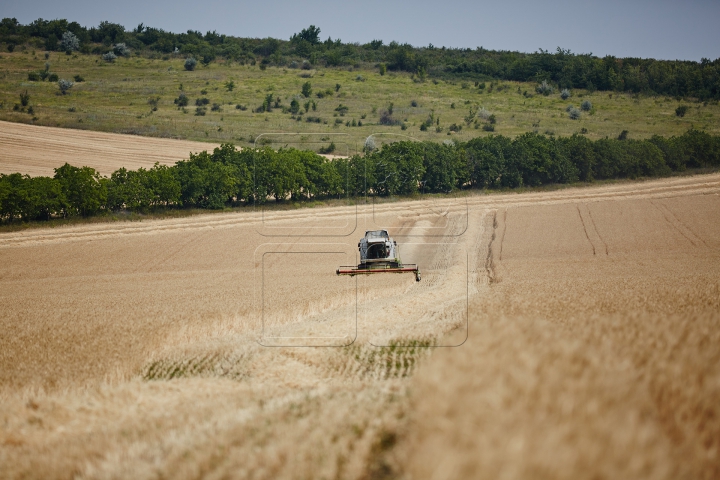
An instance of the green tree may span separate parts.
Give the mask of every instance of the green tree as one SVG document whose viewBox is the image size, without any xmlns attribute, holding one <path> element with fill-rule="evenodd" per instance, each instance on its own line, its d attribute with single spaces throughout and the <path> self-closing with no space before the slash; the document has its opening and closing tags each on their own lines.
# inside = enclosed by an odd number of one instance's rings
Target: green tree
<svg viewBox="0 0 720 480">
<path fill-rule="evenodd" d="M 293 115 L 298 113 L 300 109 L 300 105 L 297 99 L 293 98 L 291 101 L 290 106 L 290 111 Z"/>
<path fill-rule="evenodd" d="M 373 191 L 380 195 L 394 195 L 398 194 L 405 195 L 417 193 L 425 173 L 424 160 L 424 147 L 418 142 L 402 141 L 382 146 L 381 150 L 370 154 L 374 176 Z"/>
<path fill-rule="evenodd" d="M 59 181 L 63 195 L 66 200 L 66 205 L 63 209 L 63 215 L 68 216 L 78 215 L 87 216 L 98 214 L 107 203 L 107 183 L 102 181 L 101 176 L 92 167 L 75 167 L 65 163 L 62 167 L 56 168 L 54 178 Z"/>
<path fill-rule="evenodd" d="M 306 82 L 302 85 L 302 89 L 301 92 L 304 97 L 307 98 L 312 94 L 312 89 L 311 84 L 310 82 Z"/>
<path fill-rule="evenodd" d="M 315 45 L 319 43 L 320 28 L 311 25 L 307 28 L 302 30 L 298 33 L 293 35 L 290 39 L 292 43 L 296 43 L 302 40 L 306 41 L 312 45 Z"/>
<path fill-rule="evenodd" d="M 60 213 L 67 207 L 67 203 L 62 191 L 62 187 L 59 181 L 53 178 L 41 176 L 27 179 L 27 204 L 26 217 L 30 219 L 41 220 L 49 220 L 52 216 Z"/>
<path fill-rule="evenodd" d="M 591 141 L 582 135 L 574 134 L 570 137 L 557 139 L 560 148 L 564 149 L 565 153 L 570 161 L 578 170 L 579 179 L 585 182 L 592 182 L 594 178 L 595 154 Z"/>
</svg>

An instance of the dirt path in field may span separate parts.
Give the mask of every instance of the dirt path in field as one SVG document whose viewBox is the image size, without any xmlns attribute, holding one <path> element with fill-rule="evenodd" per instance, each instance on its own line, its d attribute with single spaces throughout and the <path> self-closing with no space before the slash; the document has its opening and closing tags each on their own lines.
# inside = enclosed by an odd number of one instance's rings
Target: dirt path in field
<svg viewBox="0 0 720 480">
<path fill-rule="evenodd" d="M 289 211 L 244 212 L 142 222 L 87 225 L 0 234 L 0 459 L 8 477 L 147 478 L 168 477 L 311 478 L 534 478 L 621 477 L 644 478 L 710 477 L 719 472 L 720 337 L 720 174 L 583 188 Z M 419 264 L 424 276 L 418 284 L 411 275 L 336 277 L 337 266 L 357 264 L 357 241 L 366 229 L 388 228 L 399 244 L 403 262 Z"/>
<path fill-rule="evenodd" d="M 215 148 L 216 144 L 180 140 L 144 137 L 100 132 L 30 125 L 0 121 L 0 173 L 8 174 L 18 172 L 35 176 L 53 176 L 53 169 L 68 163 L 75 166 L 88 166 L 107 176 L 120 167 L 134 170 L 141 167 L 150 168 L 156 163 L 171 165 L 180 160 L 188 159 L 190 151 L 194 153 Z"/>
</svg>

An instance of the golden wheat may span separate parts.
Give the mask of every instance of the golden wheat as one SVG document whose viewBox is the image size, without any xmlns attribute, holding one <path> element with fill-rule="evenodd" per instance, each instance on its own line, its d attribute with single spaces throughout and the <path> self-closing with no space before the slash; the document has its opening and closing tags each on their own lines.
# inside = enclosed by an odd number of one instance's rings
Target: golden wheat
<svg viewBox="0 0 720 480">
<path fill-rule="evenodd" d="M 431 200 L 358 206 L 358 227 L 350 236 L 323 237 L 316 218 L 342 225 L 356 207 L 222 214 L 131 223 L 96 224 L 8 233 L 0 236 L 0 471 L 2 478 L 588 478 L 717 478 L 720 466 L 720 174 L 537 193 L 470 196 L 439 205 Z M 335 277 L 338 262 L 355 262 L 357 239 L 365 228 L 389 227 L 400 244 L 404 262 L 419 262 L 424 278 L 417 284 L 411 276 Z M 336 345 L 322 348 L 297 346 L 305 344 Z"/>
</svg>

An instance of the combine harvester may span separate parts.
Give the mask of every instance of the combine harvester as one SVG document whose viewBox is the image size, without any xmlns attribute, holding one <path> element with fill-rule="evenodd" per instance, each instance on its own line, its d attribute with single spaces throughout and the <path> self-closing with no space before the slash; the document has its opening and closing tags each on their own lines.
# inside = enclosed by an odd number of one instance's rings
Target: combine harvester
<svg viewBox="0 0 720 480">
<path fill-rule="evenodd" d="M 421 281 L 421 274 L 418 266 L 414 264 L 402 264 L 399 253 L 399 248 L 396 241 L 391 238 L 386 230 L 375 230 L 373 231 L 366 231 L 365 236 L 358 244 L 361 262 L 356 266 L 342 266 L 336 270 L 337 275 L 359 275 L 383 273 L 414 273 L 416 281 Z"/>
</svg>

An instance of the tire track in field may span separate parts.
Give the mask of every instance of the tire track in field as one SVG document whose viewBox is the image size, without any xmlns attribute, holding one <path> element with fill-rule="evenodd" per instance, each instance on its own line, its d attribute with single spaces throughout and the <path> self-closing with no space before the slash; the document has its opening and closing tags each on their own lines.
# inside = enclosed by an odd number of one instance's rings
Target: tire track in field
<svg viewBox="0 0 720 480">
<path fill-rule="evenodd" d="M 501 235 L 500 244 L 499 257 L 499 261 L 502 261 L 502 258 L 504 242 L 507 226 L 507 213 L 508 209 L 506 207 L 503 211 L 503 229 Z"/>
<path fill-rule="evenodd" d="M 600 235 L 591 214 L 588 204 L 583 203 L 581 204 L 576 204 L 576 206 L 585 235 L 592 248 L 593 254 L 595 257 L 598 252 L 604 250 L 606 255 L 608 255 L 608 247 Z M 603 248 L 599 247 L 602 245 Z"/>
<path fill-rule="evenodd" d="M 666 206 L 658 203 L 650 199 L 650 202 L 663 216 L 666 222 L 674 229 L 690 242 L 694 247 L 698 247 L 698 244 L 701 243 L 708 247 L 707 243 L 690 229 Z"/>
<path fill-rule="evenodd" d="M 488 279 L 488 283 L 492 284 L 495 280 L 495 270 L 493 260 L 493 243 L 496 239 L 497 221 L 497 211 L 494 211 L 492 217 L 492 234 L 487 248 L 487 252 L 484 265 L 486 273 Z"/>
<path fill-rule="evenodd" d="M 577 211 L 584 231 L 586 238 L 592 249 L 593 256 L 597 255 L 596 254 L 596 249 L 594 245 L 590 239 L 582 214 L 578 205 L 576 205 Z"/>
<path fill-rule="evenodd" d="M 595 222 L 592 216 L 591 210 L 587 204 L 584 204 L 584 206 L 587 210 L 587 214 L 589 219 L 592 226 L 592 230 L 595 234 L 604 247 L 605 252 L 606 256 L 609 255 L 609 250 L 607 244 L 600 234 L 598 230 Z"/>
</svg>

